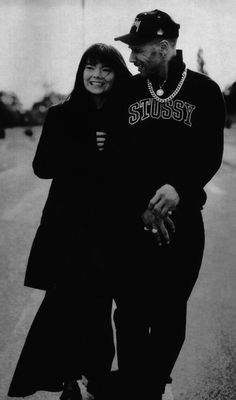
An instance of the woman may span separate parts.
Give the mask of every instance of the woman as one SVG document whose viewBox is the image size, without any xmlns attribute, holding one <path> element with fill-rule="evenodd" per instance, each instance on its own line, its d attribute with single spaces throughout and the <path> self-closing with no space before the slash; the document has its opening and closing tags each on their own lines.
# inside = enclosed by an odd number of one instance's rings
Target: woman
<svg viewBox="0 0 236 400">
<path fill-rule="evenodd" d="M 103 383 L 109 373 L 114 355 L 113 333 L 111 322 L 112 295 L 109 291 L 109 264 L 112 256 L 109 245 L 113 239 L 112 219 L 107 206 L 109 165 L 116 143 L 109 130 L 109 117 L 112 104 L 111 100 L 121 80 L 127 78 L 130 74 L 120 53 L 114 47 L 103 44 L 95 44 L 84 53 L 79 65 L 73 90 L 67 101 L 49 109 L 44 125 L 33 163 L 34 172 L 38 177 L 53 180 L 42 215 L 41 222 L 32 245 L 26 272 L 25 286 L 46 290 L 46 294 L 30 329 L 11 384 L 8 395 L 14 397 L 24 397 L 39 390 L 54 391 L 63 391 L 60 400 L 77 400 L 82 397 L 77 381 L 84 375 L 88 380 L 88 392 L 92 393 L 96 399 L 101 396 Z"/>
</svg>

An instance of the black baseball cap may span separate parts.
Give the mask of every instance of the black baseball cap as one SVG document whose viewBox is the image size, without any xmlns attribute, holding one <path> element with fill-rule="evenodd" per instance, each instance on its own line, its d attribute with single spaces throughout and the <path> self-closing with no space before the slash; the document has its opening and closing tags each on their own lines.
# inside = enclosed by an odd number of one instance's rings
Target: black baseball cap
<svg viewBox="0 0 236 400">
<path fill-rule="evenodd" d="M 114 40 L 123 42 L 129 45 L 136 45 L 145 43 L 156 38 L 167 38 L 171 39 L 178 38 L 180 25 L 174 22 L 174 20 L 166 13 L 157 9 L 151 11 L 139 13 L 136 17 L 132 26 L 129 33 L 125 35 L 117 37 Z"/>
</svg>

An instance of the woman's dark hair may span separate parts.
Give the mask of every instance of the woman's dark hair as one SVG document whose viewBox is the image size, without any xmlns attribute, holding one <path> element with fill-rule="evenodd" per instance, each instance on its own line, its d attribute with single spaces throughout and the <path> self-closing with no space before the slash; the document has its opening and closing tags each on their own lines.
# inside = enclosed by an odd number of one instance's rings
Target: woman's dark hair
<svg viewBox="0 0 236 400">
<path fill-rule="evenodd" d="M 102 43 L 96 43 L 89 47 L 85 52 L 82 57 L 77 70 L 74 87 L 69 97 L 68 101 L 72 104 L 78 107 L 78 102 L 80 106 L 81 105 L 85 105 L 91 103 L 91 98 L 87 90 L 85 89 L 83 79 L 83 74 L 85 66 L 88 62 L 95 65 L 98 61 L 105 64 L 114 70 L 115 74 L 114 84 L 112 90 L 116 88 L 120 80 L 126 78 L 131 75 L 122 56 L 118 50 L 112 46 Z"/>
</svg>

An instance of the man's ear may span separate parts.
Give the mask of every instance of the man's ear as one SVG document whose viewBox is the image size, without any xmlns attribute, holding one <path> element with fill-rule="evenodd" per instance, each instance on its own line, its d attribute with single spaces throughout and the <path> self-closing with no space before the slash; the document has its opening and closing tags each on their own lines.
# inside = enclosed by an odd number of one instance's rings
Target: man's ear
<svg viewBox="0 0 236 400">
<path fill-rule="evenodd" d="M 160 52 L 164 58 L 166 56 L 169 50 L 170 46 L 169 42 L 168 41 L 164 39 L 164 41 L 163 39 L 160 43 Z"/>
</svg>

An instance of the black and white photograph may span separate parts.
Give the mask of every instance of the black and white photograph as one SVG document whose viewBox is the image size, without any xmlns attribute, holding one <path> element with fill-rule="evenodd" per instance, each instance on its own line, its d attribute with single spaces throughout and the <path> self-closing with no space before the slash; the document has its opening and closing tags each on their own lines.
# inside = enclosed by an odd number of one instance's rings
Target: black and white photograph
<svg viewBox="0 0 236 400">
<path fill-rule="evenodd" d="M 0 400 L 236 400 L 236 58 L 236 1 L 231 0 L 0 0 Z"/>
</svg>

